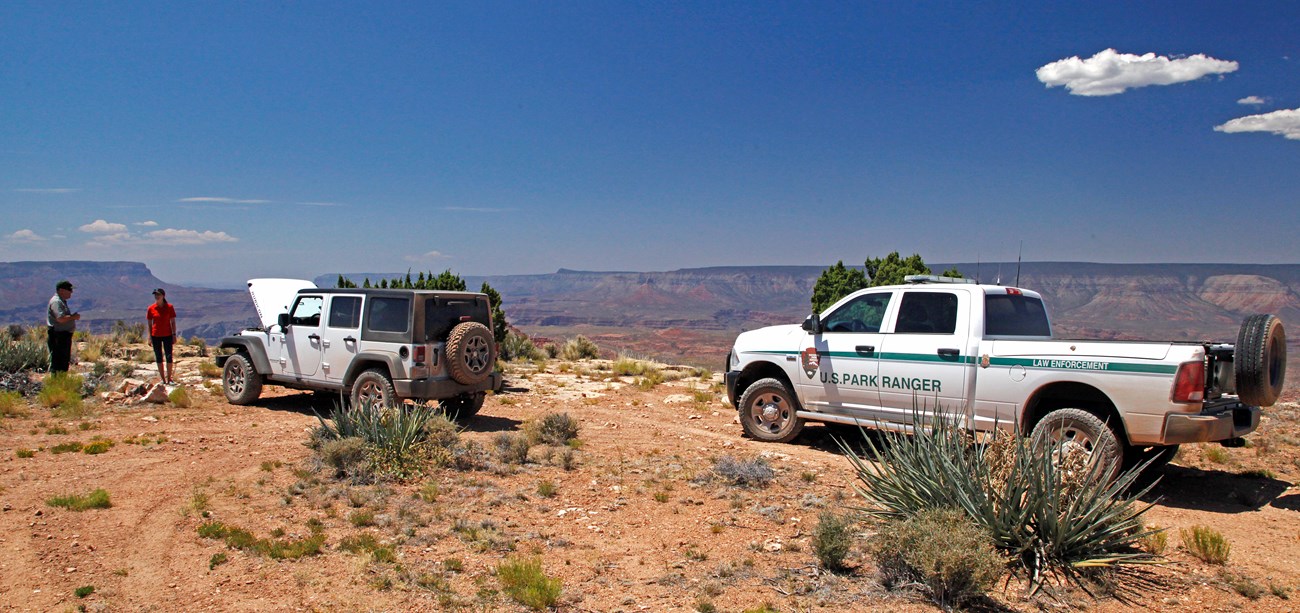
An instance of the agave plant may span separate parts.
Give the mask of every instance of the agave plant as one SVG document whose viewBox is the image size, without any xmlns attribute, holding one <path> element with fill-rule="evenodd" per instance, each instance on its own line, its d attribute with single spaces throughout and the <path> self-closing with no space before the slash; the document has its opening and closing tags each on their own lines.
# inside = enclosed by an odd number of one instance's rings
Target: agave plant
<svg viewBox="0 0 1300 613">
<path fill-rule="evenodd" d="M 415 450 L 416 446 L 428 438 L 428 433 L 425 427 L 426 422 L 438 413 L 437 408 L 429 405 L 402 405 L 387 407 L 378 404 L 363 403 L 349 406 L 335 405 L 331 411 L 329 421 L 317 414 L 323 435 L 327 438 L 341 439 L 358 436 L 377 449 L 404 457 Z"/>
<path fill-rule="evenodd" d="M 933 508 L 958 508 L 989 533 L 1001 551 L 1020 563 L 1030 579 L 1031 593 L 1038 592 L 1053 573 L 1086 589 L 1081 575 L 1086 569 L 1111 568 L 1121 565 L 1159 563 L 1159 559 L 1135 547 L 1147 534 L 1140 518 L 1152 505 L 1137 502 L 1154 484 L 1135 492 L 1132 487 L 1146 464 L 1126 471 L 1110 482 L 1106 466 L 1087 458 L 1071 469 L 1067 459 L 1075 450 L 1061 448 L 1062 443 L 1035 444 L 1012 434 L 1003 465 L 995 472 L 992 450 L 998 435 L 977 440 L 959 423 L 943 418 L 928 418 L 917 413 L 913 423 L 929 423 L 909 435 L 885 431 L 882 443 L 866 435 L 863 455 L 842 441 L 837 441 L 857 474 L 856 493 L 870 504 L 863 511 L 885 519 L 904 519 Z"/>
</svg>

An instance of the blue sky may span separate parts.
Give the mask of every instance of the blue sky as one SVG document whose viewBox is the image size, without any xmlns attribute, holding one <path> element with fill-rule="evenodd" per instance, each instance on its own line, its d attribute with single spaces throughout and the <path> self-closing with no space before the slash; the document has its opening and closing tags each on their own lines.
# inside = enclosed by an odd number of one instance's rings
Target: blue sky
<svg viewBox="0 0 1300 613">
<path fill-rule="evenodd" d="M 0 2 L 0 260 L 141 260 L 169 282 L 229 285 L 254 276 L 310 276 L 333 271 L 453 270 L 465 275 L 551 272 L 558 268 L 649 271 L 698 266 L 855 263 L 899 249 L 935 262 L 1013 260 L 1022 240 L 1027 261 L 1300 263 L 1300 2 L 1058 4 L 972 8 L 968 3 L 727 2 L 77 3 Z"/>
</svg>

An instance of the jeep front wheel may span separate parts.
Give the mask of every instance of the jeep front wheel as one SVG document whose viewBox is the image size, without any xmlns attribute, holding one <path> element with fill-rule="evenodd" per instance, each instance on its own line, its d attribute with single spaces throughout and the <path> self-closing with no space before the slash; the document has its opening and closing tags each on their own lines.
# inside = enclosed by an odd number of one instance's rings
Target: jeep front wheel
<svg viewBox="0 0 1300 613">
<path fill-rule="evenodd" d="M 475 322 L 463 322 L 454 327 L 450 333 L 446 344 L 447 364 L 448 373 L 453 380 L 464 385 L 473 385 L 483 382 L 491 373 L 495 363 L 495 345 L 492 333 L 485 325 Z"/>
<path fill-rule="evenodd" d="M 350 398 L 353 407 L 387 407 L 396 403 L 397 397 L 391 380 L 386 373 L 379 369 L 368 369 L 360 374 L 353 383 Z"/>
<path fill-rule="evenodd" d="M 758 381 L 749 386 L 742 395 L 739 403 L 740 419 L 743 428 L 750 436 L 763 441 L 784 443 L 793 440 L 803 428 L 804 420 L 797 416 L 798 405 L 793 395 L 780 380 L 767 378 Z"/>
<path fill-rule="evenodd" d="M 262 380 L 255 370 L 247 354 L 238 353 L 227 358 L 223 371 L 223 391 L 229 403 L 236 405 L 246 405 L 259 398 L 262 385 Z"/>
<path fill-rule="evenodd" d="M 483 405 L 486 397 L 486 393 L 481 392 L 473 394 L 468 394 L 440 400 L 439 405 L 441 410 L 449 417 L 457 421 L 465 421 L 477 414 Z"/>
</svg>

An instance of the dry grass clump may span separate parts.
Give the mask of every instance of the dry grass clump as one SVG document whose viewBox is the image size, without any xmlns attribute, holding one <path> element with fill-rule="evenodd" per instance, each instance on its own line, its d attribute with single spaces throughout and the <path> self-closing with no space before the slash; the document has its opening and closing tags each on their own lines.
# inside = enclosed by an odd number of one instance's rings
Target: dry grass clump
<svg viewBox="0 0 1300 613">
<path fill-rule="evenodd" d="M 1189 528 L 1182 529 L 1180 533 L 1183 544 L 1190 554 L 1204 562 L 1211 564 L 1224 564 L 1228 560 L 1231 548 L 1230 544 L 1221 533 L 1207 526 L 1196 525 Z"/>
<path fill-rule="evenodd" d="M 57 372 L 49 375 L 44 379 L 41 390 L 37 397 L 38 402 L 43 406 L 52 409 L 52 414 L 61 418 L 82 418 L 85 414 L 85 409 L 83 404 L 82 391 L 84 380 L 81 376 L 64 372 Z"/>
<path fill-rule="evenodd" d="M 27 417 L 30 413 L 24 404 L 22 395 L 15 391 L 4 390 L 0 392 L 0 417 Z"/>
<path fill-rule="evenodd" d="M 562 591 L 561 579 L 548 577 L 544 572 L 540 557 L 511 557 L 496 568 L 496 573 L 504 592 L 517 602 L 535 610 L 546 610 L 558 604 Z"/>
<path fill-rule="evenodd" d="M 188 392 L 186 388 L 182 386 L 178 386 L 168 394 L 168 400 L 175 406 L 181 408 L 187 408 L 191 406 L 191 400 Z"/>
<path fill-rule="evenodd" d="M 566 341 L 563 346 L 559 351 L 559 357 L 565 360 L 572 361 L 576 361 L 584 359 L 595 359 L 599 357 L 599 347 L 592 341 L 583 335 L 579 335 Z"/>
<path fill-rule="evenodd" d="M 881 583 L 890 590 L 903 586 L 920 586 L 934 602 L 945 608 L 963 606 L 984 594 L 1003 573 L 1006 563 L 998 553 L 990 536 L 970 521 L 965 512 L 955 509 L 937 508 L 927 510 L 901 521 L 886 521 L 870 542 L 871 552 L 878 565 Z"/>
<path fill-rule="evenodd" d="M 566 413 L 548 413 L 537 419 L 529 422 L 523 427 L 529 442 L 536 444 L 544 444 L 558 446 L 564 446 L 577 439 L 580 431 L 580 426 L 577 420 Z"/>
<path fill-rule="evenodd" d="M 83 511 L 91 509 L 106 509 L 112 506 L 108 492 L 101 488 L 84 495 L 69 495 L 52 497 L 46 501 L 47 505 L 54 507 L 60 507 L 75 511 Z"/>
<path fill-rule="evenodd" d="M 726 481 L 732 485 L 742 487 L 764 487 L 771 483 L 775 476 L 775 471 L 766 460 L 760 457 L 746 460 L 727 455 L 721 457 L 716 460 L 712 469 L 712 474 Z"/>
</svg>

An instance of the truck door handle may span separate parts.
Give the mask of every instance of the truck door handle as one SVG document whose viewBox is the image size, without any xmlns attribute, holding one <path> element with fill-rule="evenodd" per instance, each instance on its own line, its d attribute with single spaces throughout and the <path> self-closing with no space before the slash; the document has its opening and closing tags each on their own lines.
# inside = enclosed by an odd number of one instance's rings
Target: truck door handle
<svg viewBox="0 0 1300 613">
<path fill-rule="evenodd" d="M 859 345 L 854 348 L 858 354 L 870 355 L 875 353 L 875 347 L 867 345 Z"/>
<path fill-rule="evenodd" d="M 937 348 L 937 354 L 943 356 L 957 357 L 960 353 L 959 349 L 951 348 Z"/>
<path fill-rule="evenodd" d="M 346 336 L 348 337 L 344 337 L 343 341 L 346 343 L 354 343 L 356 342 L 356 338 L 351 336 Z"/>
<path fill-rule="evenodd" d="M 316 334 L 312 334 L 307 337 L 309 340 L 316 341 L 320 341 L 320 336 Z"/>
</svg>

